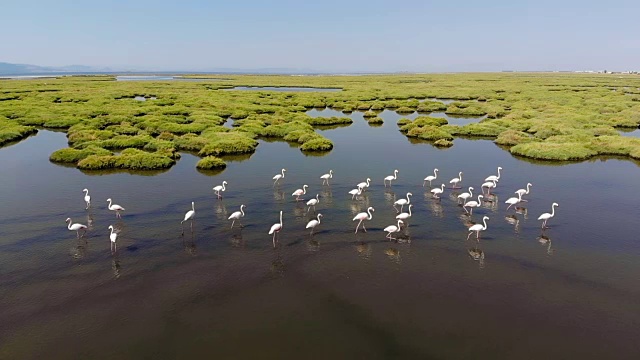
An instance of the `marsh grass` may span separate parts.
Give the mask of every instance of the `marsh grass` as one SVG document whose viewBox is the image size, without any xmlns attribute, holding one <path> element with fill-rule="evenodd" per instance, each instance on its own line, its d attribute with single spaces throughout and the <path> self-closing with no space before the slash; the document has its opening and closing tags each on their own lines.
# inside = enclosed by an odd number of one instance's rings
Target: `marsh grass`
<svg viewBox="0 0 640 360">
<path fill-rule="evenodd" d="M 207 156 L 198 161 L 196 168 L 202 170 L 224 169 L 227 165 L 225 161 L 217 157 L 213 156 Z"/>
<path fill-rule="evenodd" d="M 349 124 L 352 120 L 344 117 L 312 118 L 304 113 L 307 109 L 327 107 L 347 113 L 364 110 L 365 118 L 373 127 L 382 120 L 376 114 L 388 108 L 402 114 L 444 111 L 450 115 L 488 117 L 478 123 L 461 126 L 450 125 L 438 118 L 420 117 L 415 120 L 401 119 L 397 125 L 411 141 L 429 140 L 435 146 L 449 146 L 453 136 L 489 138 L 518 155 L 547 160 L 583 159 L 604 154 L 634 158 L 640 157 L 637 141 L 621 138 L 615 128 L 636 128 L 640 123 L 639 76 L 614 77 L 609 75 L 497 73 L 492 74 L 414 74 L 304 77 L 235 75 L 227 76 L 224 84 L 181 82 L 116 82 L 110 77 L 73 77 L 3 81 L 0 93 L 0 146 L 36 133 L 35 125 L 66 130 L 70 148 L 56 151 L 51 158 L 70 164 L 83 162 L 83 168 L 135 168 L 166 167 L 180 157 L 178 151 L 190 151 L 205 157 L 226 154 L 250 154 L 256 150 L 256 137 L 287 142 L 303 151 L 326 151 L 334 146 L 314 128 Z M 342 88 L 340 92 L 313 92 L 221 91 L 232 86 Z M 122 101 L 136 96 L 157 97 L 154 101 Z M 455 99 L 453 103 L 446 105 L 439 101 L 419 99 Z M 222 126 L 229 117 L 234 121 L 232 130 Z M 122 154 L 114 156 L 108 150 L 123 150 Z M 130 148 L 136 153 L 123 153 Z"/>
</svg>

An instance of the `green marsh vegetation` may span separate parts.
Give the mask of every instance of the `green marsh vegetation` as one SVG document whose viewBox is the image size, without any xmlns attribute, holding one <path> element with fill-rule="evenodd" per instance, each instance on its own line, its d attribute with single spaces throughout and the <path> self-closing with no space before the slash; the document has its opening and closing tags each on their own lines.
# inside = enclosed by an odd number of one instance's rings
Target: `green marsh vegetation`
<svg viewBox="0 0 640 360">
<path fill-rule="evenodd" d="M 191 152 L 203 158 L 197 167 L 204 169 L 220 168 L 225 156 L 254 153 L 260 139 L 286 141 L 307 154 L 314 152 L 321 154 L 332 149 L 334 144 L 315 130 L 325 127 L 347 126 L 353 122 L 349 117 L 311 117 L 304 113 L 310 109 L 328 107 L 346 114 L 360 110 L 371 125 L 383 123 L 378 113 L 387 108 L 400 114 L 421 113 L 415 120 L 401 119 L 398 123 L 399 131 L 410 139 L 428 140 L 437 146 L 452 146 L 455 136 L 481 137 L 493 140 L 514 155 L 549 161 L 581 160 L 600 155 L 613 155 L 640 159 L 640 138 L 621 137 L 617 129 L 639 127 L 640 120 L 640 76 L 597 74 L 496 73 L 492 74 L 451 74 L 344 76 L 319 76 L 225 75 L 224 81 L 214 78 L 200 82 L 159 81 L 121 82 L 110 76 L 73 77 L 0 81 L 0 146 L 25 138 L 41 128 L 63 129 L 67 134 L 69 147 L 52 153 L 50 161 L 71 164 L 83 169 L 162 169 L 174 165 L 181 151 Z M 254 91 L 224 91 L 234 86 L 341 88 L 339 92 L 278 92 L 261 89 Z M 479 122 L 461 126 L 449 124 L 445 119 L 427 116 L 433 112 L 444 112 L 453 116 L 483 116 Z M 455 100 L 446 105 L 433 98 Z M 144 97 L 148 101 L 136 101 L 134 97 Z"/>
</svg>

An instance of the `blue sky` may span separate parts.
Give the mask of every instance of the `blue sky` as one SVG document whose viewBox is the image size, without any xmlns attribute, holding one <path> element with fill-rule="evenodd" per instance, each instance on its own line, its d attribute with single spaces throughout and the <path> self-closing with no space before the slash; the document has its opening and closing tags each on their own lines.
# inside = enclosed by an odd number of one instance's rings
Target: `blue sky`
<svg viewBox="0 0 640 360">
<path fill-rule="evenodd" d="M 55 66 L 77 64 L 146 70 L 168 70 L 203 71 L 221 68 L 251 69 L 266 68 L 289 68 L 336 72 L 357 71 L 428 71 L 573 70 L 587 69 L 640 70 L 640 1 L 533 1 L 527 4 L 512 0 L 458 1 L 351 1 L 347 0 L 303 1 L 174 1 L 154 0 L 70 1 L 2 0 L 0 6 L 0 61 Z"/>
</svg>

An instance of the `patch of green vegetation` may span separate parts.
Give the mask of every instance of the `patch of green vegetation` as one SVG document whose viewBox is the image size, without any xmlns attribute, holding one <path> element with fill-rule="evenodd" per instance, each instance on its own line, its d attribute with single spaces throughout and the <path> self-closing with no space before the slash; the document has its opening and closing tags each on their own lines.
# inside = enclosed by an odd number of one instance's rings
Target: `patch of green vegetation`
<svg viewBox="0 0 640 360">
<path fill-rule="evenodd" d="M 78 162 L 77 167 L 84 170 L 122 169 L 131 170 L 152 170 L 168 168 L 175 164 L 175 160 L 157 153 L 151 153 L 136 149 L 124 149 L 120 155 L 105 156 L 99 155 L 91 155 Z"/>
<path fill-rule="evenodd" d="M 409 137 L 416 137 L 421 139 L 430 141 L 445 140 L 453 140 L 453 136 L 448 132 L 441 127 L 426 125 L 428 126 L 415 127 L 408 131 L 406 135 Z"/>
<path fill-rule="evenodd" d="M 598 153 L 579 143 L 558 143 L 536 142 L 529 142 L 511 147 L 510 152 L 515 155 L 531 158 L 544 160 L 567 161 L 585 160 L 596 155 Z"/>
<path fill-rule="evenodd" d="M 225 161 L 217 157 L 213 156 L 207 156 L 198 161 L 196 168 L 203 170 L 221 169 L 226 167 L 227 165 Z"/>
<path fill-rule="evenodd" d="M 33 127 L 27 126 L 19 125 L 12 121 L 7 120 L 0 117 L 0 147 L 8 143 L 16 141 L 21 140 L 33 134 L 37 133 L 37 129 Z"/>
<path fill-rule="evenodd" d="M 327 126 L 343 124 L 352 124 L 353 120 L 348 117 L 318 117 L 312 118 L 310 117 L 307 121 L 310 125 L 315 126 Z"/>
<path fill-rule="evenodd" d="M 533 141 L 538 141 L 538 139 L 529 134 L 520 131 L 512 130 L 507 130 L 500 133 L 494 142 L 499 145 L 512 146 Z"/>
<path fill-rule="evenodd" d="M 321 137 L 317 137 L 319 138 L 312 139 L 303 143 L 301 147 L 301 151 L 330 151 L 333 147 L 333 143 L 328 139 Z"/>
<path fill-rule="evenodd" d="M 92 145 L 90 145 L 82 149 L 66 148 L 58 150 L 51 154 L 49 160 L 53 162 L 66 163 L 72 163 L 76 164 L 80 161 L 90 156 L 109 156 L 113 154 L 111 151 Z"/>
<path fill-rule="evenodd" d="M 370 125 L 377 124 L 375 125 L 380 124 L 380 125 L 384 123 L 384 120 L 380 117 L 377 116 L 373 117 L 366 117 L 365 119 Z"/>
<path fill-rule="evenodd" d="M 453 102 L 446 109 L 445 113 L 450 115 L 471 116 L 482 116 L 487 114 L 480 103 L 455 102 Z"/>
<path fill-rule="evenodd" d="M 447 105 L 443 104 L 442 102 L 432 101 L 424 101 L 417 106 L 417 111 L 421 113 L 428 113 L 433 112 L 444 111 L 447 109 Z"/>
<path fill-rule="evenodd" d="M 445 139 L 440 139 L 434 142 L 435 147 L 436 146 L 439 147 L 449 147 L 453 146 L 453 142 L 449 140 Z"/>
<path fill-rule="evenodd" d="M 416 109 L 404 106 L 396 109 L 396 112 L 399 114 L 410 114 L 416 111 Z"/>
<path fill-rule="evenodd" d="M 233 132 L 208 132 L 203 134 L 203 136 L 206 140 L 206 144 L 201 148 L 198 154 L 200 156 L 208 156 L 212 155 L 216 156 L 228 154 L 237 154 L 250 153 L 254 152 L 259 143 L 254 139 L 252 134 L 238 131 Z"/>
</svg>

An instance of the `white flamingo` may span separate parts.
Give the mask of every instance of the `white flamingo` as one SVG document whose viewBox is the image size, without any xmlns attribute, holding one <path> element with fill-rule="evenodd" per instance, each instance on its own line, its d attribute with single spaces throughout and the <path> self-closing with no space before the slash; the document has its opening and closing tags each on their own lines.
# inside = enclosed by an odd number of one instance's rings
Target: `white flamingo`
<svg viewBox="0 0 640 360">
<path fill-rule="evenodd" d="M 473 225 L 468 228 L 469 233 L 467 239 L 468 240 L 471 234 L 475 231 L 476 233 L 476 237 L 479 241 L 479 235 L 480 231 L 483 231 L 487 229 L 487 227 L 486 220 L 490 220 L 488 216 L 484 216 L 483 218 L 483 222 L 484 226 L 481 224 L 477 224 Z"/>
<path fill-rule="evenodd" d="M 223 181 L 221 185 L 218 185 L 212 188 L 219 199 L 223 197 L 222 196 L 220 193 L 222 191 L 226 191 L 226 187 L 225 187 L 227 183 L 226 181 Z"/>
<path fill-rule="evenodd" d="M 269 234 L 273 234 L 273 245 L 275 248 L 275 238 L 278 233 L 282 230 L 283 226 L 283 221 L 282 219 L 283 211 L 280 211 L 280 222 L 278 223 L 273 224 L 269 231 Z"/>
<path fill-rule="evenodd" d="M 411 208 L 413 205 L 414 204 L 409 204 L 408 209 L 408 213 L 404 212 L 401 213 L 396 216 L 396 219 L 401 220 L 406 220 L 412 216 Z"/>
<path fill-rule="evenodd" d="M 184 234 L 184 225 L 183 227 L 184 222 L 189 221 L 190 219 L 191 229 L 193 232 L 193 221 L 195 214 L 195 206 L 193 201 L 192 203 L 192 209 L 187 212 L 186 213 L 183 220 L 181 222 L 182 230 L 182 234 Z"/>
<path fill-rule="evenodd" d="M 471 191 L 475 189 L 473 187 L 469 187 L 468 190 L 470 191 L 461 194 L 457 196 L 458 200 L 459 203 L 461 199 L 463 204 L 465 202 L 470 198 L 472 198 L 473 195 Z"/>
<path fill-rule="evenodd" d="M 505 203 L 509 205 L 506 210 L 507 210 L 512 206 L 517 204 L 521 202 L 522 200 L 520 193 L 516 193 L 518 194 L 518 197 L 512 197 L 506 200 Z"/>
<path fill-rule="evenodd" d="M 433 198 L 437 198 L 438 199 L 440 194 L 441 194 L 444 192 L 445 184 L 442 184 L 440 188 L 435 188 L 430 190 L 433 195 Z"/>
<path fill-rule="evenodd" d="M 488 177 L 484 180 L 486 182 L 491 181 L 495 181 L 495 182 L 499 181 L 501 175 L 500 174 L 501 169 L 502 171 L 502 167 L 499 166 L 497 169 L 498 175 L 492 175 Z"/>
<path fill-rule="evenodd" d="M 397 177 L 398 169 L 394 170 L 394 175 L 391 175 L 384 178 L 383 182 L 386 188 L 386 184 L 387 180 L 389 182 L 389 186 L 391 186 L 391 181 L 397 179 Z"/>
<path fill-rule="evenodd" d="M 83 233 L 82 236 L 83 238 L 87 230 L 87 226 L 79 223 L 76 223 L 72 224 L 72 222 L 71 218 L 67 218 L 66 222 L 68 225 L 68 230 L 72 231 L 76 231 L 77 235 L 77 239 L 81 237 L 79 231 L 83 229 Z"/>
<path fill-rule="evenodd" d="M 530 187 L 532 187 L 532 185 L 531 183 L 527 183 L 526 189 L 520 189 L 515 192 L 517 194 L 521 197 L 527 194 L 529 194 L 530 190 Z M 527 201 L 526 199 L 522 199 L 521 201 Z"/>
<path fill-rule="evenodd" d="M 483 197 L 483 195 L 478 195 L 478 201 L 473 200 L 471 201 L 466 202 L 463 206 L 466 212 L 472 214 L 473 208 L 476 207 L 480 207 L 481 203 L 482 203 L 481 200 Z M 471 211 L 470 212 L 465 208 L 470 207 L 471 209 Z"/>
<path fill-rule="evenodd" d="M 560 205 L 557 205 L 559 204 L 554 202 L 552 205 L 552 212 L 550 213 L 545 213 L 541 214 L 538 218 L 538 220 L 544 220 L 542 224 L 542 228 L 545 229 L 547 221 L 555 215 L 555 207 Z"/>
<path fill-rule="evenodd" d="M 434 170 L 434 175 L 432 175 L 425 177 L 423 184 L 423 188 L 428 180 L 431 188 L 431 183 L 432 181 L 437 179 L 437 172 L 439 171 L 436 167 Z"/>
<path fill-rule="evenodd" d="M 296 201 L 302 200 L 299 197 L 302 195 L 306 194 L 306 187 L 307 189 L 308 185 L 303 185 L 303 187 L 304 188 L 295 190 L 292 194 L 292 196 L 296 196 Z"/>
<path fill-rule="evenodd" d="M 233 219 L 231 227 L 232 229 L 236 220 L 240 220 L 239 221 L 241 225 L 240 226 L 242 227 L 241 221 L 240 219 L 245 216 L 245 214 L 243 210 L 244 207 L 246 207 L 243 203 L 240 207 L 240 210 L 235 212 L 230 215 L 228 219 L 230 220 Z"/>
<path fill-rule="evenodd" d="M 401 224 L 405 223 L 401 220 L 397 220 L 397 225 L 392 225 L 388 226 L 382 230 L 388 233 L 385 237 L 391 240 L 391 239 L 396 240 L 396 238 L 392 237 L 391 234 L 393 233 L 400 232 L 401 228 Z"/>
<path fill-rule="evenodd" d="M 357 183 L 357 187 L 363 190 L 366 188 L 367 188 L 371 185 L 370 184 L 371 179 L 367 177 L 366 182 L 362 182 L 358 184 Z"/>
<path fill-rule="evenodd" d="M 308 208 L 307 212 L 309 212 L 311 207 L 314 207 L 314 213 L 316 209 L 315 207 L 319 202 L 319 193 L 318 195 L 317 193 L 316 198 L 311 199 L 305 204 L 309 207 Z"/>
<path fill-rule="evenodd" d="M 452 187 L 453 189 L 458 188 L 458 184 L 462 182 L 462 172 L 459 172 L 459 177 L 451 179 L 450 182 L 451 185 L 452 183 Z"/>
<path fill-rule="evenodd" d="M 331 169 L 328 174 L 325 174 L 320 177 L 323 181 L 323 186 L 326 182 L 326 185 L 329 185 L 329 179 L 331 179 L 333 173 Z"/>
<path fill-rule="evenodd" d="M 116 245 L 117 236 L 118 236 L 114 229 L 115 228 L 111 225 L 107 228 L 111 230 L 110 237 L 111 247 L 111 251 L 117 250 L 117 243 Z"/>
<path fill-rule="evenodd" d="M 481 185 L 481 188 L 484 195 L 484 189 L 486 186 L 487 190 L 487 194 L 490 195 L 490 193 L 491 189 L 496 187 L 497 185 L 496 181 L 487 181 Z"/>
<path fill-rule="evenodd" d="M 116 212 L 116 216 L 117 218 L 121 218 L 120 210 L 121 211 L 125 211 L 125 209 L 121 206 L 116 204 L 112 204 L 112 199 L 110 198 L 106 200 L 109 203 L 108 208 L 109 210 L 114 211 Z"/>
<path fill-rule="evenodd" d="M 367 208 L 367 212 L 363 212 L 359 213 L 354 217 L 352 221 L 360 220 L 359 221 L 359 222 L 357 226 L 356 227 L 355 232 L 356 234 L 361 223 L 363 228 L 363 229 L 366 233 L 366 228 L 363 223 L 364 220 L 369 220 L 369 222 L 372 218 L 372 216 L 371 211 L 375 211 L 376 210 L 372 207 Z"/>
<path fill-rule="evenodd" d="M 317 218 L 317 220 L 315 219 L 308 222 L 306 226 L 306 229 L 311 229 L 310 235 L 312 235 L 314 230 L 316 226 L 320 224 L 320 218 L 324 216 L 320 213 L 318 213 Z"/>
<path fill-rule="evenodd" d="M 281 174 L 277 174 L 272 178 L 276 181 L 274 181 L 274 186 L 280 179 L 284 178 L 286 169 L 283 168 L 281 171 Z"/>
<path fill-rule="evenodd" d="M 89 208 L 90 207 L 91 197 L 90 197 L 88 189 L 84 188 L 83 191 L 85 193 L 84 198 L 85 204 L 86 202 L 86 206 L 85 210 Z"/>
<path fill-rule="evenodd" d="M 357 189 L 353 189 L 349 191 L 349 194 L 353 195 L 352 196 L 352 200 L 357 196 L 361 195 L 362 191 L 362 188 L 358 187 Z"/>
<path fill-rule="evenodd" d="M 395 208 L 398 213 L 402 212 L 404 204 L 405 205 L 411 204 L 410 203 L 410 196 L 412 196 L 412 193 L 408 192 L 406 195 L 406 199 L 400 199 L 394 202 L 393 207 Z M 398 211 L 399 210 L 395 207 L 398 205 L 402 206 L 400 207 L 402 208 Z"/>
</svg>

